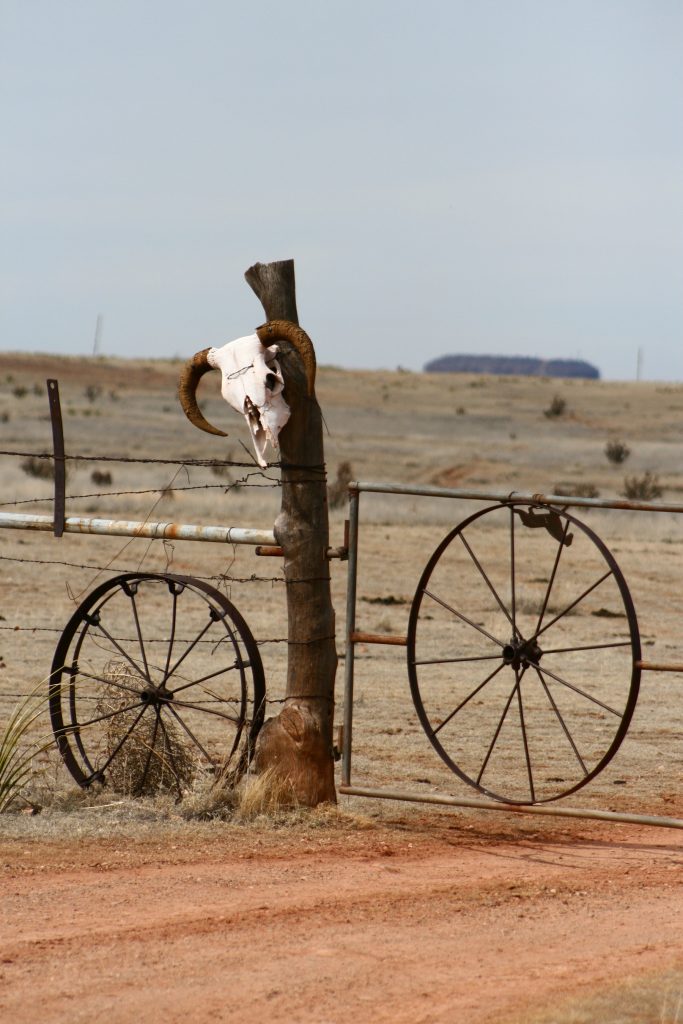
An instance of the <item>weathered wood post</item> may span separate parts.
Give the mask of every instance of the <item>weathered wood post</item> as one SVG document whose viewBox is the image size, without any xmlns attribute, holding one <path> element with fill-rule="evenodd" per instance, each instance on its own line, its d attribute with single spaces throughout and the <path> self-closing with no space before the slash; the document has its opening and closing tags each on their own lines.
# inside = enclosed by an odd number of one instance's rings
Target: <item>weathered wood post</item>
<svg viewBox="0 0 683 1024">
<path fill-rule="evenodd" d="M 306 376 L 300 357 L 294 348 L 281 342 L 281 364 L 285 381 L 285 396 L 292 415 L 280 435 L 282 505 L 274 527 L 275 537 L 283 550 L 288 618 L 288 663 L 284 706 L 278 716 L 267 720 L 258 738 L 256 757 L 257 769 L 272 768 L 277 775 L 289 780 L 295 800 L 312 807 L 323 801 L 336 801 L 332 733 L 336 666 L 335 619 L 330 588 L 328 505 L 324 459 L 322 415 L 315 394 L 308 394 Z M 262 264 L 258 263 L 246 270 L 245 279 L 262 303 L 267 320 L 287 320 L 298 325 L 293 260 Z"/>
</svg>

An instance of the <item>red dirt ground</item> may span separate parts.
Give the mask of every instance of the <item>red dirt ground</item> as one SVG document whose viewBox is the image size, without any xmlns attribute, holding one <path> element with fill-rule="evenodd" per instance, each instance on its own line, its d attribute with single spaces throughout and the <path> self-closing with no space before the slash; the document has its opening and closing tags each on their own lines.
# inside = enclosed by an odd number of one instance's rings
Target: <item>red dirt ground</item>
<svg viewBox="0 0 683 1024">
<path fill-rule="evenodd" d="M 114 835 L 76 839 L 0 839 L 3 896 L 0 902 L 0 1019 L 14 1022 L 151 1022 L 210 1021 L 357 1022 L 461 1022 L 476 1024 L 529 1019 L 528 1013 L 683 967 L 683 845 L 680 832 L 624 826 L 524 826 L 437 813 L 385 820 L 360 831 L 352 822 L 331 827 L 272 829 L 215 825 L 132 838 Z"/>
</svg>

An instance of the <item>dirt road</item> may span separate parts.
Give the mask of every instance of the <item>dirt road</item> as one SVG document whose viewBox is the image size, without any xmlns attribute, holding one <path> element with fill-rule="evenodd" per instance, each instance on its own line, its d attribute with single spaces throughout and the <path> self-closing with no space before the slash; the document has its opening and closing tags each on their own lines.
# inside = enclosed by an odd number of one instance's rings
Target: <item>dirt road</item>
<svg viewBox="0 0 683 1024">
<path fill-rule="evenodd" d="M 324 822 L 316 829 L 300 823 L 286 828 L 169 825 L 139 837 L 116 831 L 115 811 L 102 834 L 33 839 L 29 820 L 22 835 L 0 841 L 3 893 L 0 908 L 0 1018 L 14 1022 L 253 1021 L 322 1022 L 490 1022 L 535 1020 L 544 1006 L 554 1008 L 548 1020 L 680 1021 L 683 956 L 683 845 L 679 832 L 622 827 L 522 825 L 440 813 L 382 820 L 359 829 L 357 820 Z M 576 1007 L 606 989 L 616 1016 L 578 1017 Z M 640 1010 L 643 984 L 649 993 Z"/>
</svg>

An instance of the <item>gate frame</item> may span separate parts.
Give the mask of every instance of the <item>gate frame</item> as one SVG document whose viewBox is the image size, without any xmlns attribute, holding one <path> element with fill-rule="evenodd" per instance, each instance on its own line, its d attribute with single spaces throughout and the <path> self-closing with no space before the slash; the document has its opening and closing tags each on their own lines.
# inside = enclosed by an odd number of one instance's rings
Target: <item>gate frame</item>
<svg viewBox="0 0 683 1024">
<path fill-rule="evenodd" d="M 597 809 L 540 805 L 522 805 L 471 798 L 455 797 L 443 793 L 423 794 L 395 789 L 351 785 L 354 670 L 355 647 L 357 643 L 399 646 L 407 646 L 407 637 L 366 633 L 356 629 L 357 580 L 358 576 L 358 546 L 360 527 L 360 496 L 361 492 L 497 502 L 502 506 L 517 501 L 543 506 L 553 510 L 553 506 L 599 508 L 620 510 L 683 513 L 683 504 L 628 501 L 614 498 L 600 499 L 515 491 L 478 491 L 427 486 L 355 481 L 348 485 L 349 501 L 348 570 L 347 591 L 344 704 L 342 735 L 342 781 L 337 790 L 343 795 L 460 807 L 527 815 L 540 815 L 598 820 L 639 825 L 683 829 L 683 818 L 623 813 Z M 637 663 L 641 671 L 683 673 L 683 664 L 652 663 L 641 660 Z"/>
</svg>

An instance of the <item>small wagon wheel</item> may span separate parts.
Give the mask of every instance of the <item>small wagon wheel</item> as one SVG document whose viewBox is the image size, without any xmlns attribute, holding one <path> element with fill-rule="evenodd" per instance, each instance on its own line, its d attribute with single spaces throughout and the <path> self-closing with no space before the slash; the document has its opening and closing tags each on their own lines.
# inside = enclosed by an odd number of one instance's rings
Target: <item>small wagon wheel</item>
<svg viewBox="0 0 683 1024">
<path fill-rule="evenodd" d="M 219 591 L 201 580 L 168 574 L 124 573 L 97 587 L 80 605 L 65 628 L 55 651 L 50 680 L 49 703 L 53 732 L 66 767 L 78 784 L 85 788 L 97 780 L 134 795 L 169 790 L 180 796 L 197 772 L 241 771 L 246 766 L 264 716 L 264 673 L 257 645 L 241 614 Z"/>
<path fill-rule="evenodd" d="M 487 508 L 467 518 L 444 538 L 425 567 L 411 606 L 407 647 L 408 669 L 413 700 L 422 726 L 440 757 L 460 778 L 491 798 L 515 804 L 543 803 L 573 793 L 595 777 L 615 755 L 629 727 L 639 691 L 640 638 L 632 598 L 615 559 L 601 539 L 590 528 L 563 510 L 517 502 Z"/>
</svg>

